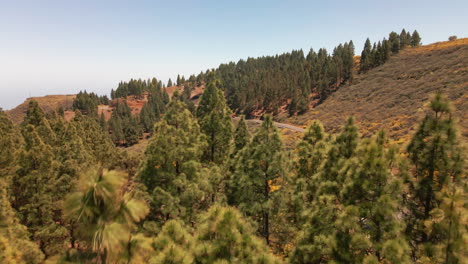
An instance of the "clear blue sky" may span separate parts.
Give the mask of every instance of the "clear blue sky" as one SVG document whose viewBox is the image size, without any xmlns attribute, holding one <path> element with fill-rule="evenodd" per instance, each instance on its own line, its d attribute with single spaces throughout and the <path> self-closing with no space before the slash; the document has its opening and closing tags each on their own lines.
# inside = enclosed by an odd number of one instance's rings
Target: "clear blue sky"
<svg viewBox="0 0 468 264">
<path fill-rule="evenodd" d="M 447 39 L 451 35 L 468 37 L 468 1 L 441 0 L 343 1 L 278 1 L 274 0 L 262 1 L 248 0 L 226 1 L 222 0 L 202 1 L 96 1 L 0 0 L 0 106 L 7 110 L 22 102 L 26 97 L 50 94 L 72 94 L 84 89 L 106 95 L 123 79 L 156 77 L 165 81 L 170 77 L 175 78 L 179 73 L 187 76 L 217 66 L 221 63 L 252 57 L 282 53 L 295 49 L 325 48 L 330 49 L 342 42 L 353 40 L 356 46 L 356 53 L 360 53 L 365 39 L 370 36 L 372 42 L 380 40 L 393 30 L 399 33 L 403 27 L 412 31 L 417 28 L 426 44 Z"/>
</svg>

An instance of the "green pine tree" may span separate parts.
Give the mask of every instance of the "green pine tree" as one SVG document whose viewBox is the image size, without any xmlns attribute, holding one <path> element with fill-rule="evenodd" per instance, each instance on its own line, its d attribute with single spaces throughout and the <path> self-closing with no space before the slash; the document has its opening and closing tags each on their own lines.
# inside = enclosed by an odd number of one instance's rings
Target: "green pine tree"
<svg viewBox="0 0 468 264">
<path fill-rule="evenodd" d="M 149 211 L 146 202 L 134 196 L 133 191 L 126 191 L 125 187 L 127 183 L 127 175 L 119 171 L 110 171 L 99 169 L 92 169 L 82 174 L 78 183 L 76 191 L 69 195 L 65 203 L 65 211 L 66 218 L 77 226 L 77 231 L 78 237 L 89 250 L 98 254 L 98 259 L 100 263 L 116 263 L 121 257 L 122 252 L 128 250 L 128 245 L 131 241 L 131 234 L 135 229 L 136 223 L 145 218 Z"/>
<path fill-rule="evenodd" d="M 232 138 L 232 133 L 233 127 L 231 117 L 231 111 L 228 107 L 222 91 L 218 89 L 216 81 L 215 81 L 208 84 L 201 98 L 196 111 L 196 115 L 199 121 L 201 130 L 207 137 L 208 146 L 204 152 L 203 159 L 218 164 L 225 163 L 230 150 L 230 146 Z"/>
<path fill-rule="evenodd" d="M 367 37 L 362 53 L 361 52 L 360 65 L 360 71 L 365 71 L 369 69 L 371 61 L 370 62 L 371 50 L 372 49 L 370 40 Z"/>
<path fill-rule="evenodd" d="M 0 262 L 3 263 L 40 263 L 44 260 L 44 255 L 41 251 L 36 243 L 30 241 L 29 237 L 30 235 L 26 226 L 20 224 L 19 220 L 15 211 L 11 206 L 10 202 L 10 198 L 7 192 L 9 188 L 6 179 L 0 178 Z"/>
<path fill-rule="evenodd" d="M 402 29 L 402 30 L 399 36 L 400 42 L 400 49 L 402 49 L 406 47 L 406 46 L 410 44 L 410 40 L 407 39 L 407 33 L 405 29 Z"/>
<path fill-rule="evenodd" d="M 448 263 L 457 263 L 457 256 L 464 255 L 459 247 L 452 247 L 450 241 L 457 240 L 452 235 L 454 231 L 449 223 L 454 221 L 452 215 L 456 209 L 450 207 L 452 203 L 451 198 L 456 194 L 458 189 L 467 187 L 464 177 L 464 154 L 457 137 L 457 133 L 450 103 L 447 98 L 438 91 L 430 103 L 430 109 L 407 148 L 408 156 L 413 165 L 414 175 L 410 182 L 410 194 L 408 198 L 408 206 L 411 212 L 407 217 L 407 235 L 411 237 L 414 250 L 413 254 L 416 258 L 427 259 L 435 263 L 446 263 L 443 259 L 451 259 L 455 262 Z M 440 259 L 441 254 L 448 257 Z M 466 231 L 462 228 L 456 232 Z M 453 227 L 457 226 L 456 222 Z"/>
<path fill-rule="evenodd" d="M 318 153 L 316 157 L 323 158 L 322 151 L 326 151 L 326 155 L 315 175 L 309 175 L 310 179 L 303 184 L 304 180 L 299 181 L 296 193 L 305 192 L 300 197 L 306 201 L 305 203 L 298 202 L 295 206 L 301 210 L 295 214 L 300 214 L 302 210 L 304 224 L 298 236 L 297 244 L 290 257 L 290 263 L 327 263 L 332 260 L 341 263 L 354 259 L 352 263 L 358 263 L 363 260 L 365 250 L 370 242 L 360 234 L 355 241 L 351 241 L 351 234 L 361 227 L 357 223 L 358 216 L 355 209 L 351 208 L 346 209 L 341 198 L 341 190 L 346 178 L 346 163 L 355 155 L 359 137 L 353 118 L 349 118 L 341 133 L 323 150 L 317 148 Z M 314 124 L 307 134 L 307 141 L 317 144 L 323 144 L 317 138 L 323 138 L 321 128 L 318 124 Z M 305 161 L 304 171 L 307 175 L 308 166 Z M 308 152 L 306 147 L 304 155 L 306 158 Z M 307 199 L 313 199 L 309 203 Z M 336 248 L 342 248 L 341 252 Z M 313 166 L 311 169 L 316 170 Z"/>
<path fill-rule="evenodd" d="M 266 244 L 260 239 L 255 236 L 255 230 L 249 222 L 241 216 L 240 212 L 234 208 L 228 207 L 213 206 L 206 213 L 202 215 L 199 221 L 201 223 L 196 232 L 196 242 L 194 263 L 250 263 L 255 264 L 282 263 L 281 260 L 272 254 Z"/>
<path fill-rule="evenodd" d="M 258 224 L 259 233 L 269 245 L 273 231 L 279 225 L 274 221 L 281 202 L 281 188 L 284 183 L 284 179 L 287 165 L 282 143 L 278 132 L 270 116 L 266 116 L 262 126 L 254 136 L 249 145 L 242 150 L 238 155 L 237 165 L 234 173 L 231 178 L 230 185 L 231 194 L 230 195 L 233 204 L 238 206 L 241 211 L 255 220 Z"/>
<path fill-rule="evenodd" d="M 322 165 L 326 159 L 329 146 L 329 136 L 324 131 L 322 124 L 318 121 L 313 121 L 311 125 L 307 129 L 302 139 L 298 144 L 296 151 L 297 155 L 296 168 L 296 174 L 294 180 L 294 191 L 292 195 L 290 195 L 291 203 L 289 207 L 291 221 L 297 228 L 301 228 L 304 223 L 303 214 L 307 207 L 314 199 L 319 184 L 314 177 L 319 171 Z"/>
<path fill-rule="evenodd" d="M 391 32 L 389 35 L 389 40 L 390 48 L 393 54 L 398 53 L 400 49 L 400 42 L 399 35 L 395 32 Z"/>
<path fill-rule="evenodd" d="M 167 111 L 162 120 L 155 125 L 154 133 L 149 142 L 145 152 L 145 158 L 141 165 L 137 176 L 153 197 L 151 218 L 162 223 L 170 219 L 180 217 L 185 220 L 189 221 L 196 211 L 207 206 L 209 201 L 205 200 L 209 189 L 209 180 L 202 174 L 206 171 L 201 168 L 200 159 L 205 146 L 204 137 L 201 133 L 198 123 L 182 102 L 174 99 L 169 105 Z"/>
<path fill-rule="evenodd" d="M 421 38 L 419 34 L 415 29 L 411 37 L 411 46 L 415 47 L 421 45 Z"/>
<path fill-rule="evenodd" d="M 34 240 L 38 242 L 42 251 L 48 256 L 54 255 L 63 251 L 67 242 L 68 236 L 66 229 L 61 225 L 57 223 L 57 215 L 60 216 L 60 209 L 56 205 L 62 195 L 57 188 L 62 178 L 58 173 L 59 164 L 54 158 L 53 150 L 51 146 L 44 143 L 32 125 L 27 125 L 23 130 L 25 145 L 20 155 L 18 163 L 19 167 L 16 174 L 13 179 L 14 208 L 19 211 L 21 218 L 21 223 L 27 226 L 32 234 Z"/>
<path fill-rule="evenodd" d="M 153 245 L 155 252 L 151 258 L 150 263 L 159 264 L 190 264 L 194 263 L 194 248 L 196 245 L 193 236 L 188 231 L 183 222 L 176 220 L 169 220 L 162 228 L 162 229 L 154 240 Z"/>
<path fill-rule="evenodd" d="M 350 238 L 354 239 L 356 235 L 368 239 L 368 247 L 367 252 L 372 252 L 372 258 L 376 258 L 379 263 L 411 263 L 409 246 L 403 238 L 404 222 L 400 217 L 402 181 L 393 174 L 396 161 L 396 149 L 385 147 L 388 143 L 382 130 L 375 138 L 363 141 L 356 151 L 355 157 L 347 161 L 346 168 L 345 183 L 340 195 L 344 204 L 349 207 L 351 212 L 356 213 L 355 224 L 360 226 L 356 229 Z M 338 254 L 345 250 L 337 248 Z"/>
<path fill-rule="evenodd" d="M 250 134 L 248 130 L 247 125 L 245 121 L 245 116 L 241 116 L 237 125 L 234 135 L 234 147 L 233 156 L 236 154 L 246 146 L 247 146 L 250 141 Z"/>
<path fill-rule="evenodd" d="M 13 174 L 16 166 L 17 160 L 18 150 L 21 144 L 21 137 L 18 136 L 18 132 L 13 124 L 4 111 L 0 109 L 0 145 L 2 146 L 0 149 L 0 179 L 9 176 Z"/>
</svg>

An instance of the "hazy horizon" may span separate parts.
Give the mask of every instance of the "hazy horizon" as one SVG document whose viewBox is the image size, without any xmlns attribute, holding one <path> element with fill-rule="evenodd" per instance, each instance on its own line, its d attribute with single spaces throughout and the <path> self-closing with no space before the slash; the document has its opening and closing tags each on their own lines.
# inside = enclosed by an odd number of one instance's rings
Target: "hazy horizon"
<svg viewBox="0 0 468 264">
<path fill-rule="evenodd" d="M 82 1 L 71 3 L 59 1 L 17 1 L 0 4 L 1 49 L 0 108 L 11 109 L 30 96 L 42 96 L 52 94 L 75 94 L 81 89 L 107 95 L 122 80 L 156 77 L 166 83 L 169 78 L 175 79 L 178 74 L 188 76 L 231 61 L 266 55 L 273 55 L 300 49 L 307 53 L 310 48 L 318 49 L 324 47 L 330 52 L 332 48 L 340 43 L 353 40 L 358 56 L 367 37 L 373 42 L 380 40 L 393 30 L 399 33 L 402 28 L 412 31 L 418 29 L 424 44 L 447 40 L 450 35 L 456 35 L 460 38 L 466 37 L 468 3 L 464 1 L 398 1 L 384 3 L 368 1 L 349 2 L 331 1 L 315 4 L 310 1 L 241 1 L 225 3 L 218 1 L 156 3 L 152 1 L 127 2 L 115 1 Z"/>
</svg>

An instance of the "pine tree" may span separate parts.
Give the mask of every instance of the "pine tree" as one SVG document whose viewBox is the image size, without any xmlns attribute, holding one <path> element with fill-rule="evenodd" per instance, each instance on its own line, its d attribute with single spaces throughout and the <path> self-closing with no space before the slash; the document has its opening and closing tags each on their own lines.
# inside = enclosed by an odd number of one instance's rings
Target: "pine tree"
<svg viewBox="0 0 468 264">
<path fill-rule="evenodd" d="M 41 249 L 48 256 L 57 254 L 63 250 L 68 237 L 67 232 L 63 226 L 57 224 L 57 214 L 60 215 L 60 209 L 53 205 L 58 201 L 60 193 L 58 193 L 56 187 L 61 178 L 57 176 L 58 163 L 53 159 L 54 157 L 51 146 L 44 143 L 32 125 L 27 125 L 23 130 L 23 134 L 25 141 L 25 145 L 19 157 L 19 168 L 13 179 L 14 206 L 19 212 L 21 216 L 21 222 L 28 227 L 32 234 L 34 240 L 38 241 Z"/>
<path fill-rule="evenodd" d="M 294 180 L 294 190 L 291 196 L 290 213 L 291 222 L 298 228 L 301 228 L 303 224 L 303 213 L 308 204 L 309 204 L 314 200 L 318 185 L 318 183 L 314 177 L 318 172 L 326 158 L 328 149 L 329 148 L 328 135 L 324 132 L 322 124 L 318 121 L 314 121 L 307 129 L 302 140 L 299 143 L 296 150 L 297 154 L 296 173 Z"/>
<path fill-rule="evenodd" d="M 246 221 L 236 209 L 229 207 L 212 206 L 206 213 L 201 216 L 200 225 L 197 229 L 195 256 L 194 263 L 250 263 L 254 264 L 281 263 L 279 259 L 270 252 L 265 242 L 254 236 L 255 231 L 251 224 Z"/>
<path fill-rule="evenodd" d="M 421 38 L 419 34 L 415 29 L 411 37 L 411 46 L 415 47 L 421 45 Z"/>
<path fill-rule="evenodd" d="M 119 259 L 121 252 L 127 250 L 126 243 L 128 243 L 131 232 L 135 230 L 135 225 L 147 215 L 149 210 L 145 202 L 135 197 L 133 193 L 123 191 L 126 183 L 126 179 L 127 175 L 118 171 L 108 171 L 100 169 L 92 169 L 82 174 L 75 193 L 70 194 L 65 203 L 66 216 L 69 221 L 76 223 L 78 230 L 79 238 L 91 247 L 92 251 L 97 253 L 100 262 L 105 263 L 109 262 L 114 263 Z"/>
<path fill-rule="evenodd" d="M 77 133 L 81 140 L 83 145 L 87 152 L 91 154 L 93 159 L 87 158 L 89 163 L 99 163 L 103 165 L 103 166 L 107 166 L 112 163 L 116 155 L 115 148 L 112 142 L 111 138 L 107 133 L 103 133 L 99 124 L 94 118 L 82 115 L 78 112 L 77 112 L 74 119 L 70 122 L 74 124 Z"/>
<path fill-rule="evenodd" d="M 455 184 L 449 184 L 440 194 L 441 203 L 438 209 L 434 209 L 431 213 L 431 219 L 425 224 L 431 232 L 439 232 L 444 234 L 439 245 L 435 245 L 435 253 L 433 259 L 437 261 L 437 263 L 462 263 L 468 253 L 465 246 L 467 243 L 466 216 L 468 214 L 466 206 L 466 194 L 463 190 L 464 186 L 458 186 Z"/>
<path fill-rule="evenodd" d="M 384 38 L 382 42 L 382 51 L 383 63 L 384 63 L 389 59 L 391 50 L 390 49 L 389 42 Z"/>
<path fill-rule="evenodd" d="M 137 119 L 132 116 L 132 112 L 126 101 L 121 102 L 117 102 L 116 106 L 113 112 L 109 121 L 109 126 L 114 143 L 123 145 L 128 146 L 138 143 L 138 141 L 143 132 L 141 128 Z"/>
<path fill-rule="evenodd" d="M 169 77 L 169 79 L 167 83 L 167 87 L 172 87 L 173 85 L 172 81 Z"/>
<path fill-rule="evenodd" d="M 25 126 L 28 124 L 35 126 L 37 126 L 41 125 L 45 117 L 44 113 L 35 100 L 30 100 L 28 104 L 28 108 L 23 122 L 23 126 Z"/>
<path fill-rule="evenodd" d="M 209 83 L 202 96 L 198 107 L 196 111 L 196 115 L 199 121 L 201 130 L 207 137 L 208 146 L 204 152 L 203 159 L 218 164 L 226 163 L 227 155 L 229 154 L 233 127 L 231 117 L 231 112 L 226 103 L 223 92 L 217 87 L 216 80 L 215 82 Z"/>
<path fill-rule="evenodd" d="M 410 263 L 410 252 L 408 244 L 402 238 L 404 226 L 404 222 L 399 216 L 401 197 L 402 182 L 391 173 L 394 168 L 396 149 L 386 149 L 387 142 L 385 134 L 382 130 L 376 137 L 370 140 L 365 140 L 357 150 L 355 158 L 349 160 L 345 166 L 346 175 L 344 187 L 340 195 L 343 202 L 354 215 L 345 217 L 353 219 L 359 227 L 355 229 L 351 236 L 353 240 L 357 236 L 368 239 L 368 244 L 367 252 L 372 252 L 372 258 L 376 258 L 378 262 L 395 263 Z M 338 254 L 342 253 L 343 249 L 337 248 Z"/>
<path fill-rule="evenodd" d="M 17 159 L 17 153 L 21 143 L 21 138 L 17 136 L 18 134 L 13 124 L 4 111 L 0 109 L 0 146 L 2 146 L 0 149 L 0 179 L 12 175 L 14 171 Z"/>
<path fill-rule="evenodd" d="M 193 236 L 188 231 L 183 222 L 176 220 L 169 220 L 162 228 L 162 229 L 154 240 L 153 244 L 155 252 L 151 258 L 150 263 L 159 264 L 189 264 L 194 263 L 194 252 L 195 242 Z"/>
<path fill-rule="evenodd" d="M 400 49 L 400 42 L 399 35 L 395 32 L 391 32 L 389 35 L 389 40 L 390 48 L 393 54 L 398 53 Z"/>
<path fill-rule="evenodd" d="M 245 121 L 245 116 L 241 116 L 237 125 L 234 135 L 234 150 L 233 155 L 234 155 L 245 147 L 249 142 L 251 137 L 247 127 L 247 125 Z"/>
<path fill-rule="evenodd" d="M 176 85 L 179 86 L 181 85 L 181 79 L 179 74 L 178 73 L 176 81 Z"/>
<path fill-rule="evenodd" d="M 362 52 L 361 54 L 360 63 L 360 71 L 365 71 L 369 69 L 370 67 L 371 46 L 371 42 L 370 42 L 369 38 L 367 38 Z"/>
<path fill-rule="evenodd" d="M 174 99 L 169 105 L 167 111 L 162 120 L 155 125 L 154 133 L 149 142 L 145 152 L 145 158 L 141 165 L 137 176 L 146 187 L 153 198 L 151 218 L 163 223 L 168 220 L 178 217 L 188 221 L 198 209 L 207 205 L 202 202 L 208 196 L 206 192 L 209 188 L 208 179 L 202 177 L 203 170 L 199 162 L 205 145 L 204 138 L 200 131 L 197 121 L 187 109 L 183 103 Z"/>
<path fill-rule="evenodd" d="M 346 175 L 345 165 L 348 160 L 354 157 L 358 143 L 358 135 L 353 118 L 349 118 L 341 132 L 328 148 L 325 159 L 322 163 L 317 173 L 311 176 L 312 177 L 304 188 L 308 187 L 312 191 L 304 192 L 312 198 L 312 202 L 306 203 L 307 208 L 302 209 L 301 204 L 297 207 L 303 210 L 305 224 L 301 228 L 296 247 L 293 251 L 290 258 L 290 263 L 327 263 L 333 260 L 339 263 L 358 263 L 362 261 L 369 243 L 367 239 L 361 235 L 351 240 L 352 233 L 357 231 L 361 227 L 357 224 L 358 215 L 353 207 L 345 210 L 340 194 Z M 314 129 L 310 131 L 310 135 L 321 135 L 319 126 L 315 125 Z M 308 137 L 311 143 L 321 136 Z M 345 262 L 351 260 L 355 262 Z"/>
<path fill-rule="evenodd" d="M 402 28 L 402 30 L 399 37 L 400 41 L 400 49 L 404 49 L 406 46 L 410 44 L 410 40 L 408 39 L 407 38 L 407 33 L 404 28 L 403 30 Z"/>
<path fill-rule="evenodd" d="M 29 240 L 30 235 L 25 225 L 21 225 L 15 211 L 11 206 L 10 202 L 10 198 L 7 192 L 9 188 L 6 179 L 0 178 L 0 263 L 41 263 L 44 258 L 44 255 L 39 248 L 37 244 Z"/>
<path fill-rule="evenodd" d="M 455 260 L 457 255 L 461 255 L 460 248 L 450 246 L 450 241 L 456 238 L 452 237 L 453 231 L 448 223 L 454 220 L 451 216 L 456 209 L 451 207 L 450 197 L 456 194 L 458 188 L 465 188 L 463 151 L 458 140 L 455 125 L 455 121 L 452 115 L 452 108 L 447 98 L 438 91 L 429 105 L 431 111 L 427 114 L 407 148 L 408 156 L 414 166 L 414 175 L 410 185 L 410 193 L 408 204 L 411 213 L 407 218 L 407 235 L 412 238 L 415 252 L 413 252 L 414 256 L 421 258 L 427 258 L 437 263 L 444 263 L 438 258 L 444 250 L 446 258 Z"/>
<path fill-rule="evenodd" d="M 281 202 L 281 187 L 284 183 L 285 170 L 287 166 L 283 151 L 283 147 L 277 130 L 270 116 L 266 116 L 262 126 L 254 136 L 250 144 L 246 147 L 238 154 L 239 158 L 235 171 L 231 179 L 231 188 L 235 193 L 230 194 L 234 201 L 233 203 L 239 207 L 241 211 L 254 219 L 258 224 L 260 234 L 269 245 L 271 238 L 272 230 L 276 227 L 275 218 L 276 210 Z"/>
<path fill-rule="evenodd" d="M 57 199 L 62 200 L 71 190 L 73 182 L 77 179 L 80 171 L 84 168 L 98 161 L 94 155 L 93 151 L 89 145 L 85 146 L 83 139 L 79 134 L 86 133 L 90 133 L 89 131 L 85 132 L 80 130 L 81 128 L 77 122 L 71 121 L 64 124 L 64 129 L 57 134 L 57 140 L 62 144 L 54 149 L 56 156 L 55 160 L 58 162 L 58 178 L 56 191 L 60 193 Z M 96 131 L 99 133 L 104 133 L 101 131 Z"/>
<path fill-rule="evenodd" d="M 93 93 L 87 93 L 85 90 L 84 92 L 80 91 L 77 95 L 73 102 L 72 106 L 74 111 L 78 110 L 84 114 L 87 115 L 92 116 L 97 118 L 98 116 L 98 105 L 101 104 L 108 104 L 109 102 L 108 98 L 106 97 L 99 97 L 97 94 Z"/>
<path fill-rule="evenodd" d="M 116 116 L 115 115 L 113 119 L 111 116 L 111 119 L 109 121 L 109 128 L 111 135 L 112 141 L 117 144 L 124 142 L 125 138 L 123 131 L 123 127 L 122 120 L 120 117 Z"/>
</svg>

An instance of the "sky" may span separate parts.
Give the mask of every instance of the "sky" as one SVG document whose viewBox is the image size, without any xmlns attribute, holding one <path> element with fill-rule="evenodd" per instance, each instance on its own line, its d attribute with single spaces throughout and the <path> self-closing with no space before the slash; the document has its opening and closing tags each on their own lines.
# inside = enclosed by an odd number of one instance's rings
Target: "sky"
<svg viewBox="0 0 468 264">
<path fill-rule="evenodd" d="M 188 76 L 231 61 L 266 55 L 273 55 L 300 49 L 304 50 L 326 48 L 330 51 L 338 44 L 353 40 L 358 55 L 361 51 L 365 40 L 368 36 L 372 42 L 380 40 L 392 31 L 400 32 L 403 28 L 412 31 L 417 28 L 424 44 L 447 40 L 448 36 L 468 37 L 468 1 L 444 0 L 340 1 L 332 0 L 312 1 L 278 0 L 258 1 L 254 0 L 166 1 L 133 1 L 79 0 L 42 1 L 0 0 L 0 108 L 10 109 L 24 101 L 27 97 L 54 94 L 73 94 L 83 90 L 95 92 L 101 95 L 108 94 L 119 82 L 131 79 L 157 77 L 165 82 L 170 78 L 175 79 L 178 74 Z"/>
</svg>

